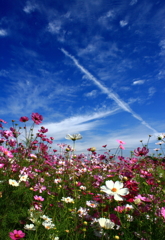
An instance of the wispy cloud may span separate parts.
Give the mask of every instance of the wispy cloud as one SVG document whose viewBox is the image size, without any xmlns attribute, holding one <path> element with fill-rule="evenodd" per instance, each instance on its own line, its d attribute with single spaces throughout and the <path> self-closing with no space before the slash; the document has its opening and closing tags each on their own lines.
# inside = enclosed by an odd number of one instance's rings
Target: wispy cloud
<svg viewBox="0 0 165 240">
<path fill-rule="evenodd" d="M 28 14 L 36 10 L 37 6 L 36 4 L 33 4 L 29 1 L 27 1 L 26 5 L 23 9 L 23 11 L 27 13 Z"/>
<path fill-rule="evenodd" d="M 7 31 L 3 29 L 0 29 L 0 37 L 3 37 L 8 35 Z"/>
<path fill-rule="evenodd" d="M 122 27 L 126 27 L 124 26 L 128 25 L 128 22 L 124 20 L 121 20 L 120 22 L 120 26 Z"/>
<path fill-rule="evenodd" d="M 161 50 L 159 54 L 160 55 L 164 56 L 165 54 L 165 39 L 163 40 L 161 40 L 159 44 L 159 45 L 161 48 Z"/>
<path fill-rule="evenodd" d="M 92 114 L 80 115 L 68 118 L 65 119 L 59 122 L 55 122 L 46 124 L 44 124 L 45 127 L 49 129 L 50 134 L 55 137 L 56 140 L 60 140 L 60 139 L 64 138 L 67 133 L 72 133 L 88 131 L 95 128 L 97 126 L 101 124 L 100 120 L 99 119 L 104 117 L 112 115 L 117 113 L 117 112 L 121 110 L 118 107 L 111 110 L 105 111 L 100 111 L 96 113 Z M 37 129 L 39 128 L 37 127 L 36 127 Z"/>
<path fill-rule="evenodd" d="M 91 90 L 93 91 L 83 94 L 87 97 L 95 97 L 97 94 L 97 90 Z"/>
<path fill-rule="evenodd" d="M 58 34 L 60 32 L 61 26 L 61 21 L 59 20 L 54 20 L 54 21 L 49 23 L 48 26 L 48 31 L 53 34 Z"/>
<path fill-rule="evenodd" d="M 152 131 L 156 133 L 158 132 L 154 129 L 147 123 L 138 115 L 130 108 L 128 104 L 119 98 L 119 96 L 110 89 L 107 88 L 101 84 L 97 78 L 93 76 L 90 72 L 81 65 L 79 63 L 77 59 L 62 48 L 61 51 L 72 60 L 77 67 L 81 70 L 81 72 L 85 73 L 89 80 L 93 81 L 94 84 L 98 86 L 101 91 L 106 94 L 110 99 L 114 100 L 119 107 L 125 111 L 131 113 L 133 117 L 137 119 L 144 125 L 148 128 L 152 130 Z"/>
<path fill-rule="evenodd" d="M 148 89 L 149 97 L 151 97 L 155 94 L 156 90 L 154 87 L 151 87 Z"/>
<path fill-rule="evenodd" d="M 144 84 L 145 80 L 138 80 L 136 81 L 135 81 L 131 84 L 136 85 L 140 85 Z"/>
<path fill-rule="evenodd" d="M 132 0 L 130 3 L 131 6 L 135 5 L 138 1 L 139 0 Z"/>
</svg>

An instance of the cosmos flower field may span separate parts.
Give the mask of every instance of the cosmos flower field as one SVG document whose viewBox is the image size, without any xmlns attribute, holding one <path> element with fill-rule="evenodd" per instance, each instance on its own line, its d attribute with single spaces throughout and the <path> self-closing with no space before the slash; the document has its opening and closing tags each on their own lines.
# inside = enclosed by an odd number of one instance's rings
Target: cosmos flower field
<svg viewBox="0 0 165 240">
<path fill-rule="evenodd" d="M 125 158 L 121 155 L 124 143 L 122 140 L 118 140 L 119 146 L 115 155 L 111 155 L 104 144 L 105 154 L 98 154 L 95 147 L 89 146 L 89 154 L 75 154 L 76 141 L 82 138 L 81 134 L 67 135 L 66 138 L 71 140 L 71 145 L 61 144 L 58 145 L 59 151 L 52 148 L 53 138 L 45 136 L 48 130 L 41 126 L 37 134 L 33 134 L 34 126 L 42 123 L 43 117 L 37 113 L 32 113 L 31 119 L 25 116 L 20 118 L 19 121 L 12 121 L 12 126 L 7 131 L 5 128 L 6 121 L 0 118 L 0 212 L 0 239 L 9 240 L 16 240 L 20 239 L 33 240 L 81 240 L 85 239 L 90 240 L 100 239 L 143 240 L 157 240 L 164 239 L 165 225 L 165 159 L 163 155 L 151 156 L 148 148 L 148 144 L 133 150 L 131 157 Z M 164 144 L 165 135 L 161 134 L 157 139 L 161 141 L 160 145 Z M 31 127 L 27 129 L 26 124 L 32 121 Z"/>
</svg>

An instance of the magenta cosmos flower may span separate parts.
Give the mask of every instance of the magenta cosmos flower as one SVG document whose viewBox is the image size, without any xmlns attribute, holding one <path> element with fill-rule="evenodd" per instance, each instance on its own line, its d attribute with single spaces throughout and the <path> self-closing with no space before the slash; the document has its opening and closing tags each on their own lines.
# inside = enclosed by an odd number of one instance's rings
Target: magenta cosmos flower
<svg viewBox="0 0 165 240">
<path fill-rule="evenodd" d="M 9 233 L 10 238 L 13 240 L 18 240 L 25 237 L 25 233 L 20 230 L 16 231 L 18 230 L 14 230 L 14 231 Z"/>
<path fill-rule="evenodd" d="M 42 115 L 41 115 L 37 113 L 32 113 L 31 117 L 34 122 L 34 123 L 38 125 L 38 124 L 42 123 L 43 118 Z"/>
<path fill-rule="evenodd" d="M 19 121 L 22 122 L 26 122 L 30 119 L 28 117 L 24 116 L 20 118 Z"/>
<path fill-rule="evenodd" d="M 134 155 L 137 156 L 143 156 L 147 155 L 147 154 L 149 151 L 150 150 L 145 147 L 142 148 L 138 147 L 138 148 L 134 150 Z"/>
</svg>

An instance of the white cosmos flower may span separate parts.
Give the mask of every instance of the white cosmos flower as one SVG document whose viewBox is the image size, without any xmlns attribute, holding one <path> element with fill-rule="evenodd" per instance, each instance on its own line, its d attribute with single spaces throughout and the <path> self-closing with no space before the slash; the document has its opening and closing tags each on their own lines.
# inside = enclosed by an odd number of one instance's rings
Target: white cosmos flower
<svg viewBox="0 0 165 240">
<path fill-rule="evenodd" d="M 82 138 L 81 134 L 72 134 L 74 135 L 67 134 L 65 138 L 69 140 L 75 141 L 78 140 L 82 139 Z"/>
<path fill-rule="evenodd" d="M 127 188 L 123 188 L 123 182 L 117 181 L 115 183 L 111 180 L 107 180 L 109 181 L 106 181 L 104 186 L 101 186 L 101 191 L 102 191 L 108 194 L 109 195 L 114 196 L 114 199 L 118 201 L 122 201 L 123 200 L 122 196 L 124 196 L 128 194 L 129 194 L 129 189 Z"/>
<path fill-rule="evenodd" d="M 44 221 L 42 224 L 47 230 L 51 229 L 55 227 L 55 223 L 54 225 L 53 223 L 48 221 Z"/>
<path fill-rule="evenodd" d="M 18 181 L 20 182 L 24 181 L 25 183 L 28 179 L 28 175 L 19 175 L 20 180 Z"/>
<path fill-rule="evenodd" d="M 32 231 L 36 230 L 36 226 L 35 228 L 34 224 L 26 224 L 24 227 L 24 229 L 29 230 L 34 230 Z"/>
<path fill-rule="evenodd" d="M 19 184 L 16 180 L 10 179 L 9 180 L 9 185 L 15 186 L 15 187 L 19 186 Z"/>
<path fill-rule="evenodd" d="M 61 201 L 63 201 L 67 203 L 74 203 L 74 199 L 70 197 L 65 197 L 67 198 L 63 197 L 62 197 Z"/>
<path fill-rule="evenodd" d="M 101 227 L 107 229 L 113 229 L 115 225 L 116 224 L 109 219 L 103 218 L 99 218 L 98 221 Z"/>
</svg>

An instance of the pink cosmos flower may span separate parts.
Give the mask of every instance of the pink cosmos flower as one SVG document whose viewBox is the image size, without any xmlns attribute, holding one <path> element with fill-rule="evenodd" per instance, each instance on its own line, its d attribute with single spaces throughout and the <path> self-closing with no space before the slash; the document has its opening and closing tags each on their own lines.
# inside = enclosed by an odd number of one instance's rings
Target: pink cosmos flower
<svg viewBox="0 0 165 240">
<path fill-rule="evenodd" d="M 44 197 L 43 199 L 42 196 L 38 196 L 36 195 L 35 194 L 34 199 L 40 201 L 44 201 Z"/>
<path fill-rule="evenodd" d="M 34 186 L 34 191 L 40 191 L 38 192 L 42 193 L 42 191 L 46 190 L 46 186 L 44 186 L 39 183 Z"/>
<path fill-rule="evenodd" d="M 0 119 L 0 122 L 7 123 L 7 122 L 2 119 Z"/>
<path fill-rule="evenodd" d="M 0 152 L 3 152 L 3 154 L 10 158 L 14 157 L 13 156 L 11 152 L 2 146 L 0 146 Z"/>
<path fill-rule="evenodd" d="M 46 128 L 42 126 L 40 130 L 37 131 L 43 133 L 49 132 L 48 131 L 48 129 L 44 129 Z"/>
<path fill-rule="evenodd" d="M 13 137 L 13 135 L 12 131 L 6 130 L 4 131 L 2 131 L 1 134 L 2 136 L 8 139 L 9 137 Z"/>
<path fill-rule="evenodd" d="M 164 219 L 165 219 L 165 207 L 162 207 L 160 211 L 160 212 Z"/>
<path fill-rule="evenodd" d="M 19 121 L 22 122 L 26 122 L 30 119 L 28 117 L 24 116 L 20 118 Z"/>
<path fill-rule="evenodd" d="M 126 149 L 121 145 L 118 147 L 121 149 Z"/>
<path fill-rule="evenodd" d="M 42 115 L 41 115 L 37 113 L 32 113 L 31 117 L 34 122 L 34 123 L 38 125 L 38 124 L 42 123 L 43 118 Z"/>
<path fill-rule="evenodd" d="M 9 139 L 11 140 L 8 140 L 8 144 L 12 147 L 14 147 L 15 146 L 17 142 L 13 139 Z"/>
<path fill-rule="evenodd" d="M 143 156 L 147 155 L 147 154 L 149 151 L 150 150 L 145 147 L 142 148 L 138 147 L 138 148 L 134 150 L 134 155 L 137 156 Z"/>
<path fill-rule="evenodd" d="M 117 140 L 118 143 L 121 144 L 127 144 L 125 142 L 121 140 Z"/>
<path fill-rule="evenodd" d="M 5 164 L 4 163 L 0 163 L 0 168 L 3 168 Z"/>
<path fill-rule="evenodd" d="M 18 240 L 25 237 L 25 233 L 20 230 L 16 231 L 18 230 L 14 230 L 14 231 L 9 233 L 10 238 L 13 240 Z"/>
</svg>

